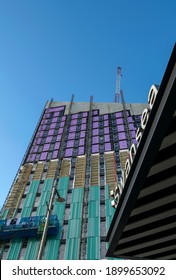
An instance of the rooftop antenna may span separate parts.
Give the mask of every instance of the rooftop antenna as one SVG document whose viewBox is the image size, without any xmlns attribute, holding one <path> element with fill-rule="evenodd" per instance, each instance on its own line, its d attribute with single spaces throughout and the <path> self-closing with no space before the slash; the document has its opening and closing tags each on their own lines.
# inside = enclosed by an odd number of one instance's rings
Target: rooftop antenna
<svg viewBox="0 0 176 280">
<path fill-rule="evenodd" d="M 121 67 L 117 67 L 117 71 L 116 82 L 116 89 L 115 98 L 114 102 L 117 103 L 120 101 L 120 95 L 121 97 L 120 89 L 121 91 L 120 87 L 121 77 L 122 76 L 121 69 L 122 71 Z"/>
</svg>

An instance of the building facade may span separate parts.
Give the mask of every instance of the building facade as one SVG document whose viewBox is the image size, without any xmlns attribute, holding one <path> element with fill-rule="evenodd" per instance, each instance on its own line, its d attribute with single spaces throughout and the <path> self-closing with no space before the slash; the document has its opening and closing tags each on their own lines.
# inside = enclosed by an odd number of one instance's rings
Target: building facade
<svg viewBox="0 0 176 280">
<path fill-rule="evenodd" d="M 116 189 L 116 198 L 121 195 L 122 189 L 118 183 L 123 179 L 123 171 L 129 149 L 132 143 L 136 144 L 136 132 L 141 122 L 141 115 L 147 104 L 96 103 L 91 98 L 89 102 L 81 103 L 73 102 L 73 96 L 71 102 L 47 102 L 45 106 L 16 176 L 1 211 L 0 224 L 0 259 L 19 260 L 17 259 L 32 260 L 38 259 L 53 260 L 104 259 L 108 248 L 106 237 L 115 210 L 111 204 L 113 204 L 110 192 Z"/>
</svg>

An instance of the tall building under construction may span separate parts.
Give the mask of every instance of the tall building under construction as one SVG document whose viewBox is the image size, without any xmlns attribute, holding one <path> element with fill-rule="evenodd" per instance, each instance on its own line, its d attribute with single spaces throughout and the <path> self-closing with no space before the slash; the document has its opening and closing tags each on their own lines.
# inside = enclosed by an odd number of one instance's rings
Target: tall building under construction
<svg viewBox="0 0 176 280">
<path fill-rule="evenodd" d="M 0 258 L 11 260 L 33 260 L 37 259 L 50 260 L 77 260 L 81 259 L 94 260 L 104 259 L 108 248 L 106 237 L 115 209 L 117 201 L 123 190 L 119 182 L 123 179 L 124 166 L 132 143 L 136 144 L 136 132 L 141 122 L 141 115 L 147 104 L 109 103 L 94 103 L 92 96 L 89 102 L 74 102 L 73 97 L 70 102 L 62 102 L 48 101 L 45 106 L 13 183 L 1 211 L 0 224 Z M 116 190 L 116 202 L 111 199 L 110 192 Z"/>
</svg>

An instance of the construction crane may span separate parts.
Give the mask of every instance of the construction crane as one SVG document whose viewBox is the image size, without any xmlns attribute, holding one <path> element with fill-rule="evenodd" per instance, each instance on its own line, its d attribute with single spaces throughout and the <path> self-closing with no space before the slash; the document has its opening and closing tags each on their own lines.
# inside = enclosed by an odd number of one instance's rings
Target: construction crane
<svg viewBox="0 0 176 280">
<path fill-rule="evenodd" d="M 117 67 L 117 71 L 116 82 L 116 88 L 115 99 L 115 103 L 118 103 L 120 100 L 121 93 L 120 92 L 120 86 L 122 73 L 121 72 L 121 67 Z"/>
</svg>

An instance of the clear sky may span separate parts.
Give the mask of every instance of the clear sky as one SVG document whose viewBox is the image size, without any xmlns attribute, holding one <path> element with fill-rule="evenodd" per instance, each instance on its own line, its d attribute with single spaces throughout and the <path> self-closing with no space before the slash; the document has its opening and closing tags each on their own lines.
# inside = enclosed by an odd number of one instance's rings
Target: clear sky
<svg viewBox="0 0 176 280">
<path fill-rule="evenodd" d="M 116 75 L 116 66 L 122 66 L 122 74 L 121 87 L 124 92 L 126 102 L 146 102 L 150 86 L 154 83 L 159 84 L 162 78 L 175 42 L 176 34 L 176 23 L 175 19 L 176 5 L 175 0 L 63 0 L 0 0 L 0 96 L 1 100 L 0 121 L 1 130 L 0 143 L 0 205 L 1 207 L 18 169 L 42 110 L 47 100 L 52 98 L 56 101 L 70 101 L 71 95 L 75 95 L 75 101 L 89 101 L 89 97 L 93 94 L 95 102 L 113 102 L 115 93 Z"/>
</svg>

